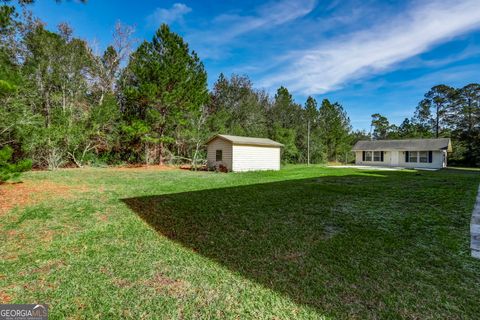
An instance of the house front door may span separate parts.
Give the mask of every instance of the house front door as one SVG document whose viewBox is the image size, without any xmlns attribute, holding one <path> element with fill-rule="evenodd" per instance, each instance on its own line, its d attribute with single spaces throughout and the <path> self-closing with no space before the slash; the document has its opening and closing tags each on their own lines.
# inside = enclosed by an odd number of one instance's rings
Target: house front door
<svg viewBox="0 0 480 320">
<path fill-rule="evenodd" d="M 391 151 L 391 163 L 389 163 L 393 166 L 398 166 L 399 164 L 399 152 L 397 151 Z"/>
</svg>

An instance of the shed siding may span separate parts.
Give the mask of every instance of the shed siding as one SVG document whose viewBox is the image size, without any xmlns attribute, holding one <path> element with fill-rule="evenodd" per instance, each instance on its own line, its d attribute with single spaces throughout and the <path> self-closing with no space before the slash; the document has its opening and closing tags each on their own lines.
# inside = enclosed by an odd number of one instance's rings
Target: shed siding
<svg viewBox="0 0 480 320">
<path fill-rule="evenodd" d="M 266 170 L 280 170 L 280 147 L 246 146 L 248 145 L 233 145 L 232 152 L 233 157 L 232 170 L 235 171 Z"/>
<path fill-rule="evenodd" d="M 225 140 L 220 138 L 216 138 L 210 142 L 207 146 L 207 163 L 208 167 L 213 167 L 220 164 L 224 165 L 230 172 L 232 169 L 232 144 Z M 216 162 L 216 150 L 222 150 L 222 161 Z"/>
</svg>

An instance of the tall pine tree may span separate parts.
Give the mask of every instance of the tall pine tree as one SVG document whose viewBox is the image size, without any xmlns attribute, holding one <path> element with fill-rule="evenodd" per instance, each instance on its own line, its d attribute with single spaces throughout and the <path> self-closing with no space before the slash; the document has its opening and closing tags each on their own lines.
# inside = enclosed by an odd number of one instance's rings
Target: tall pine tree
<svg viewBox="0 0 480 320">
<path fill-rule="evenodd" d="M 146 147 L 154 146 L 155 156 L 162 165 L 166 154 L 173 148 L 180 128 L 190 126 L 189 117 L 200 117 L 203 105 L 208 102 L 207 76 L 202 63 L 195 52 L 190 50 L 187 43 L 178 34 L 171 32 L 167 25 L 163 23 L 156 33 L 151 42 L 144 41 L 133 54 L 124 74 L 125 78 L 123 84 L 127 114 L 131 117 L 141 119 L 149 129 L 144 142 Z"/>
<path fill-rule="evenodd" d="M 328 99 L 324 99 L 319 110 L 319 126 L 322 142 L 326 149 L 327 159 L 330 161 L 339 161 L 339 156 L 343 156 L 346 152 L 350 151 L 350 138 L 349 134 L 351 130 L 350 120 L 342 106 L 338 103 L 331 103 Z"/>
<path fill-rule="evenodd" d="M 438 138 L 441 134 L 443 130 L 445 130 L 449 122 L 449 118 L 451 118 L 452 104 L 452 99 L 455 93 L 454 88 L 444 85 L 438 85 L 431 88 L 430 91 L 425 94 L 425 98 L 418 104 L 415 116 L 421 124 L 429 125 L 435 137 Z"/>
</svg>

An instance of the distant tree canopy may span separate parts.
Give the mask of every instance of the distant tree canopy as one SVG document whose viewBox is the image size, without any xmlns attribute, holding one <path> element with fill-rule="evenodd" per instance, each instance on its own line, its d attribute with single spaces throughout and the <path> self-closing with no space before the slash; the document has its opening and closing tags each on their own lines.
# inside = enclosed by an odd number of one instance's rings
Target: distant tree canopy
<svg viewBox="0 0 480 320">
<path fill-rule="evenodd" d="M 331 160 L 340 161 L 339 156 L 341 157 L 345 153 L 350 151 L 351 143 L 350 133 L 351 129 L 350 120 L 342 106 L 338 103 L 331 103 L 328 99 L 324 99 L 319 110 L 318 121 L 319 134 L 327 156 L 327 160 L 333 161 Z"/>
<path fill-rule="evenodd" d="M 270 103 L 268 95 L 262 91 L 255 90 L 249 78 L 245 76 L 233 75 L 229 80 L 221 73 L 218 79 L 213 86 L 213 90 L 210 94 L 208 129 L 212 132 L 220 133 L 225 132 L 236 135 L 253 136 L 266 136 L 268 131 L 267 122 L 267 113 L 270 107 Z"/>
<path fill-rule="evenodd" d="M 362 131 L 352 131 L 349 117 L 340 103 L 323 99 L 320 104 L 310 95 L 303 105 L 296 102 L 287 87 L 279 87 L 273 96 L 262 90 L 256 89 L 247 75 L 220 75 L 209 92 L 207 84 L 207 73 L 198 56 L 179 35 L 171 31 L 167 25 L 161 25 L 150 41 L 144 41 L 132 53 L 133 39 L 133 28 L 118 23 L 112 41 L 103 52 L 97 53 L 84 41 L 76 37 L 71 27 L 62 22 L 55 31 L 45 28 L 43 23 L 30 14 L 20 15 L 12 4 L 20 2 L 19 10 L 28 10 L 29 1 L 4 1 L 0 8 L 0 165 L 3 177 L 11 177 L 31 164 L 36 167 L 54 169 L 64 166 L 127 163 L 171 163 L 188 162 L 198 166 L 205 157 L 204 143 L 209 136 L 220 133 L 271 138 L 284 144 L 281 160 L 292 163 L 306 163 L 309 155 L 311 163 L 352 160 L 351 147 L 356 141 L 363 139 L 392 139 L 426 137 L 451 137 L 454 142 L 454 152 L 451 163 L 480 166 L 480 85 L 474 83 L 461 88 L 454 88 L 444 85 L 434 86 L 419 103 L 413 116 L 396 127 L 381 113 L 372 114 L 372 135 Z"/>
<path fill-rule="evenodd" d="M 392 128 L 387 118 L 384 116 L 378 113 L 372 115 L 372 120 L 371 125 L 373 129 L 373 131 L 372 135 L 374 139 L 378 139 L 379 140 L 383 139 L 387 139 L 390 132 Z"/>
<path fill-rule="evenodd" d="M 428 127 L 432 128 L 435 137 L 439 137 L 443 130 L 447 130 L 451 120 L 453 110 L 451 105 L 454 101 L 455 89 L 445 85 L 438 85 L 433 87 L 430 91 L 425 94 L 425 98 L 420 102 L 416 110 L 415 116 L 418 122 Z"/>
<path fill-rule="evenodd" d="M 372 115 L 373 139 L 382 139 L 421 138 L 449 137 L 453 140 L 454 150 L 449 162 L 453 164 L 472 166 L 480 166 L 480 84 L 473 83 L 460 88 L 455 88 L 444 85 L 437 85 L 433 87 L 426 93 L 424 98 L 420 101 L 412 118 L 406 119 L 398 126 L 390 125 L 387 118 L 379 114 Z"/>
</svg>

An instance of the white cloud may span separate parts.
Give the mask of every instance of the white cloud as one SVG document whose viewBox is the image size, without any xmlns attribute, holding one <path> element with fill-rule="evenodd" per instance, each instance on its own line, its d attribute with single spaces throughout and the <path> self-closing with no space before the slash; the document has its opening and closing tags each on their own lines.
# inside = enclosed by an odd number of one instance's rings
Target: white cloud
<svg viewBox="0 0 480 320">
<path fill-rule="evenodd" d="M 288 22 L 304 16 L 312 11 L 315 5 L 315 0 L 294 1 L 284 0 L 285 1 L 276 2 L 269 5 L 264 5 L 257 10 L 257 14 L 252 16 L 230 15 L 223 15 L 216 18 L 216 21 L 226 25 L 220 35 L 217 32 L 216 38 L 223 41 L 232 39 L 237 36 L 261 28 L 271 28 Z"/>
<path fill-rule="evenodd" d="M 182 3 L 174 3 L 170 9 L 162 8 L 158 8 L 146 19 L 152 24 L 158 25 L 164 23 L 170 24 L 178 21 L 182 21 L 184 15 L 192 11 L 192 9 L 186 5 Z"/>
<path fill-rule="evenodd" d="M 399 83 L 394 84 L 401 89 L 416 89 L 424 93 L 435 85 L 442 84 L 447 84 L 451 86 L 458 87 L 464 86 L 470 82 L 474 82 L 477 81 L 480 68 L 480 63 L 474 63 L 463 65 L 450 67 L 426 74 L 417 78 Z"/>
<path fill-rule="evenodd" d="M 426 51 L 435 45 L 449 40 L 459 35 L 480 27 L 480 0 L 456 0 L 445 1 L 439 0 L 426 2 L 414 7 L 410 7 L 406 12 L 395 17 L 389 21 L 373 26 L 366 30 L 357 31 L 330 39 L 310 49 L 293 51 L 283 56 L 285 67 L 278 66 L 274 73 L 261 79 L 260 85 L 269 88 L 285 85 L 294 92 L 305 94 L 320 94 L 340 88 L 344 84 L 349 81 L 387 70 L 398 63 Z"/>
<path fill-rule="evenodd" d="M 238 45 L 238 37 L 265 29 L 271 29 L 307 15 L 315 8 L 316 0 L 298 0 L 294 1 L 288 0 L 274 1 L 254 9 L 252 14 L 248 15 L 234 14 L 223 14 L 215 17 L 209 25 L 206 30 L 202 31 L 195 30 L 187 34 L 190 42 L 194 43 L 197 48 L 199 47 L 203 58 L 208 57 L 219 57 L 224 54 L 227 49 L 225 45 L 233 42 L 234 39 Z"/>
</svg>

